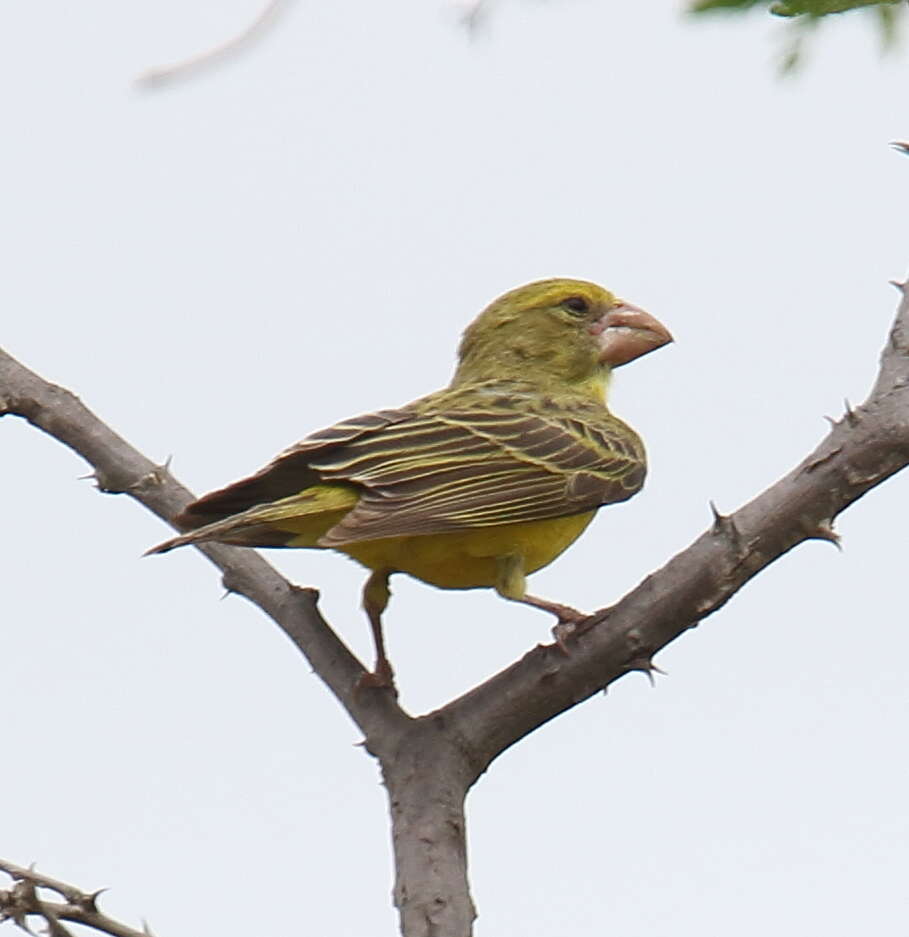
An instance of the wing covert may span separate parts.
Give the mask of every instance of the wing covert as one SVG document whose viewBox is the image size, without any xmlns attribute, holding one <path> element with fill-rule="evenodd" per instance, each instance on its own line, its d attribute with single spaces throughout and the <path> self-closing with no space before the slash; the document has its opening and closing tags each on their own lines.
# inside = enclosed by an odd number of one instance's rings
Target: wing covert
<svg viewBox="0 0 909 937">
<path fill-rule="evenodd" d="M 358 541 L 405 535 L 417 535 L 551 518 L 582 512 L 630 497 L 642 486 L 645 470 L 644 448 L 633 430 L 606 412 L 594 422 L 563 415 L 518 413 L 514 411 L 469 410 L 419 414 L 323 453 L 315 453 L 308 465 L 324 480 L 349 482 L 364 489 L 359 504 L 319 541 L 327 547 Z"/>
</svg>

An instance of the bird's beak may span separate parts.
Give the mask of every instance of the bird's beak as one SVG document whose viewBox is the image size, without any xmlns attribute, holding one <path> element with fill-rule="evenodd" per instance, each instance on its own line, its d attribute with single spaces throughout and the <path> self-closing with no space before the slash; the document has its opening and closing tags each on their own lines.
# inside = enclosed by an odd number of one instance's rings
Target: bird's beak
<svg viewBox="0 0 909 937">
<path fill-rule="evenodd" d="M 598 341 L 600 352 L 599 357 L 600 363 L 613 367 L 618 367 L 673 341 L 672 335 L 658 320 L 642 309 L 625 302 L 620 302 L 595 322 L 591 330 Z"/>
</svg>

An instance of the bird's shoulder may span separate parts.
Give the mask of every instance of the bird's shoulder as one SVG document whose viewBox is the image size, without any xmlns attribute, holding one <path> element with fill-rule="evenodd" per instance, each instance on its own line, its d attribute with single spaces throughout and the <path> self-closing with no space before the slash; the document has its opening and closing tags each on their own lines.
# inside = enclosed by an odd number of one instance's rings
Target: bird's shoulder
<svg viewBox="0 0 909 937">
<path fill-rule="evenodd" d="M 611 462 L 617 457 L 632 463 L 645 463 L 646 456 L 642 440 L 631 427 L 612 413 L 604 403 L 585 394 L 566 390 L 547 391 L 527 382 L 486 381 L 462 387 L 446 389 L 417 400 L 410 405 L 410 412 L 414 418 L 431 419 L 475 433 L 507 437 L 519 443 L 540 434 L 545 434 L 554 440 L 559 438 L 564 446 L 568 442 L 600 452 Z"/>
<path fill-rule="evenodd" d="M 311 454 L 309 465 L 324 481 L 352 483 L 362 491 L 358 506 L 319 541 L 322 546 L 337 546 L 362 540 L 493 526 L 579 514 L 629 497 L 642 487 L 646 468 L 643 446 L 633 430 L 613 416 L 603 404 L 566 394 L 544 394 L 526 384 L 489 382 L 440 391 L 412 403 L 404 416 L 329 450 Z"/>
</svg>

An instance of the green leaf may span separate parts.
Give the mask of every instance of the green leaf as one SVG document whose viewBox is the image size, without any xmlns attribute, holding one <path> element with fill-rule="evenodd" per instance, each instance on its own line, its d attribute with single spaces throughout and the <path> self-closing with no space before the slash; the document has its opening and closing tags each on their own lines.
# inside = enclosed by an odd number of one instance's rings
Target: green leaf
<svg viewBox="0 0 909 937">
<path fill-rule="evenodd" d="M 689 11 L 695 13 L 700 13 L 720 9 L 731 9 L 744 10 L 759 5 L 765 5 L 769 0 L 695 0 L 690 4 Z"/>
<path fill-rule="evenodd" d="M 877 7 L 876 11 L 881 18 L 889 17 L 893 20 L 896 11 L 891 8 L 901 4 L 905 5 L 905 0 L 693 0 L 689 5 L 689 10 L 694 13 L 701 13 L 717 10 L 726 10 L 736 12 L 744 12 L 756 6 L 766 6 L 773 15 L 785 17 L 803 16 L 817 18 L 867 7 Z"/>
<path fill-rule="evenodd" d="M 689 0 L 688 11 L 694 15 L 724 11 L 741 15 L 758 6 L 764 7 L 769 13 L 792 21 L 794 34 L 781 58 L 780 67 L 782 73 L 793 73 L 801 66 L 805 35 L 827 16 L 844 13 L 854 10 L 862 10 L 876 18 L 879 27 L 882 47 L 885 52 L 893 48 L 898 38 L 903 16 L 909 4 L 906 0 Z"/>
<path fill-rule="evenodd" d="M 820 17 L 865 7 L 876 7 L 891 6 L 903 0 L 776 0 L 770 7 L 770 12 L 775 15 L 786 17 L 791 17 L 805 15 L 811 17 Z"/>
</svg>

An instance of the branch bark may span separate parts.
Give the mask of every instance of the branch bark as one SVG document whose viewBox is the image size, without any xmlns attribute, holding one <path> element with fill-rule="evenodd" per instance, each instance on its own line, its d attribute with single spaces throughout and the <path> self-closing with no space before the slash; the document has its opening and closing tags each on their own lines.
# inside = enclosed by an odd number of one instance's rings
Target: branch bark
<svg viewBox="0 0 909 937">
<path fill-rule="evenodd" d="M 86 893 L 74 886 L 38 873 L 32 868 L 26 869 L 0 858 L 0 870 L 13 879 L 13 887 L 7 890 L 0 890 L 0 922 L 10 920 L 28 933 L 34 933 L 28 926 L 30 918 L 41 918 L 47 926 L 47 933 L 53 937 L 71 937 L 72 932 L 59 922 L 64 921 L 81 924 L 112 937 L 150 937 L 151 933 L 147 925 L 140 931 L 105 915 L 98 910 L 97 901 L 102 890 L 91 893 Z M 39 893 L 38 888 L 56 893 L 63 901 L 45 900 Z"/>
<path fill-rule="evenodd" d="M 387 693 L 352 689 L 366 670 L 318 613 L 316 591 L 293 586 L 253 551 L 207 544 L 198 548 L 222 571 L 225 586 L 254 602 L 282 628 L 365 735 L 366 749 L 379 760 L 389 797 L 397 874 L 394 894 L 404 937 L 468 937 L 475 914 L 468 890 L 463 803 L 469 789 L 500 753 L 536 728 L 634 670 L 651 671 L 653 654 L 721 607 L 755 574 L 808 538 L 838 542 L 832 525 L 836 516 L 872 488 L 909 464 L 909 288 L 899 284 L 902 298 L 871 395 L 858 409 L 848 408 L 818 447 L 788 474 L 729 517 L 715 512 L 713 523 L 697 540 L 644 580 L 615 606 L 595 612 L 569 640 L 570 654 L 555 645 L 537 647 L 499 674 L 433 713 L 413 718 Z M 76 451 L 92 465 L 101 491 L 128 494 L 168 521 L 192 498 L 164 466 L 156 466 L 115 434 L 68 391 L 45 381 L 0 351 L 0 414 L 18 414 Z"/>
</svg>

